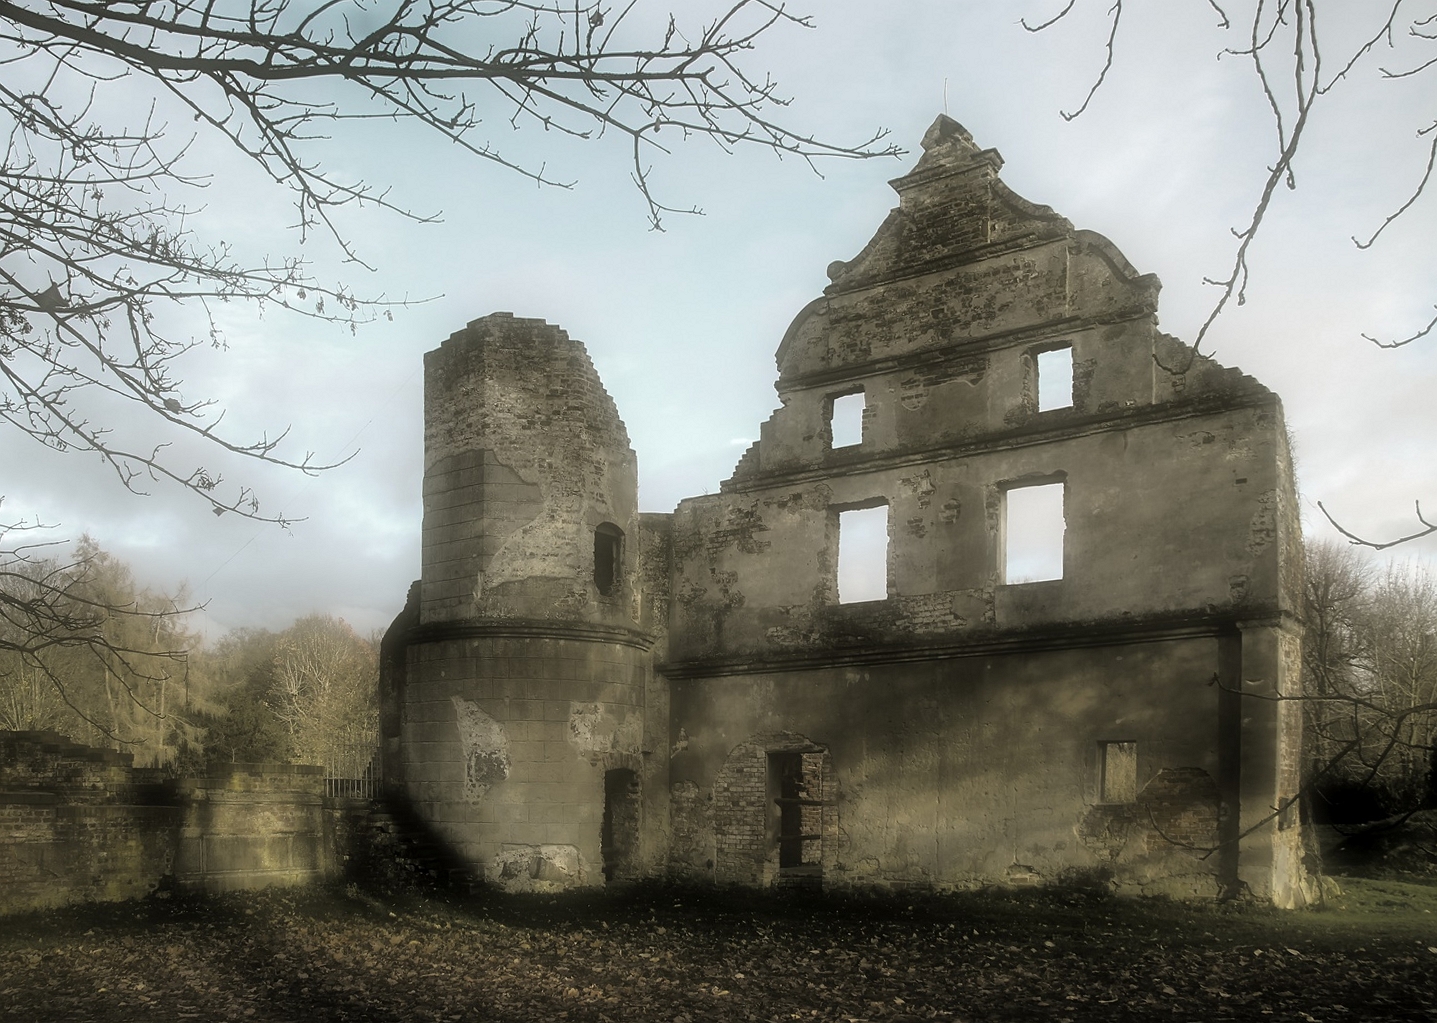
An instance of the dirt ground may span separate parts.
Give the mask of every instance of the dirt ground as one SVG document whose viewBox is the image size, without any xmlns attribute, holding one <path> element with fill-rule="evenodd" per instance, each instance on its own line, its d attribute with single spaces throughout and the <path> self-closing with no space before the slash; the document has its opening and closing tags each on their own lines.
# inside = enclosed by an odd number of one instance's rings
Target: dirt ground
<svg viewBox="0 0 1437 1023">
<path fill-rule="evenodd" d="M 1437 1020 L 1437 888 L 1408 882 L 1342 879 L 1344 894 L 1325 910 L 1283 914 L 1261 906 L 1195 906 L 1054 889 L 886 899 L 808 898 L 651 888 L 610 896 L 448 899 L 415 894 L 378 896 L 350 888 L 273 891 L 203 899 L 162 898 L 0 920 L 0 1020 L 51 1021 L 241 1020 L 316 1023 L 323 1021 L 627 1021 L 691 1023 L 704 1020 L 951 1021 L 1295 1020 Z"/>
</svg>

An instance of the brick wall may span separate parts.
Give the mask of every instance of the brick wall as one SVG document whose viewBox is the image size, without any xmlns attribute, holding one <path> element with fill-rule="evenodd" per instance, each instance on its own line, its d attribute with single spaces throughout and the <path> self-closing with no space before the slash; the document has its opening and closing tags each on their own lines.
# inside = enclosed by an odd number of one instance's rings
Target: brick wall
<svg viewBox="0 0 1437 1023">
<path fill-rule="evenodd" d="M 307 882 L 336 874 L 346 853 L 341 814 L 322 798 L 322 769 L 290 765 L 236 765 L 201 778 L 164 781 L 157 772 L 132 768 L 130 755 L 86 747 L 49 732 L 0 732 L 0 915 L 86 902 L 142 897 L 168 881 L 207 891 Z"/>
<path fill-rule="evenodd" d="M 816 779 L 816 784 L 805 785 L 802 796 L 820 801 L 822 806 L 805 806 L 800 809 L 801 833 L 822 836 L 819 841 L 803 843 L 803 864 L 819 868 L 823 875 L 831 875 L 838 856 L 838 816 L 836 804 L 836 786 L 829 753 L 805 737 L 792 733 L 756 735 L 734 747 L 718 772 L 712 788 L 713 879 L 720 883 L 769 885 L 780 879 L 777 813 L 770 776 L 769 754 L 796 751 L 803 759 L 805 779 Z"/>
</svg>

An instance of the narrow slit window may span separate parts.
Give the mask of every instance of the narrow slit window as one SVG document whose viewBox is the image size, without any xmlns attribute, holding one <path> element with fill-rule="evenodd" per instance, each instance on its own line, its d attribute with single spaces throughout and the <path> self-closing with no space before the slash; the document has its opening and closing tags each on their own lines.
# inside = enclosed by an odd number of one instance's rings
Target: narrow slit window
<svg viewBox="0 0 1437 1023">
<path fill-rule="evenodd" d="M 859 445 L 863 440 L 863 416 L 866 404 L 864 392 L 858 392 L 837 397 L 832 400 L 830 420 L 831 448 L 838 448 Z"/>
<path fill-rule="evenodd" d="M 1071 407 L 1073 403 L 1073 350 L 1070 345 L 1038 353 L 1036 357 L 1038 412 Z"/>
<path fill-rule="evenodd" d="M 1100 742 L 1101 760 L 1100 803 L 1133 803 L 1137 796 L 1137 743 L 1132 741 Z"/>
<path fill-rule="evenodd" d="M 1010 584 L 1063 579 L 1065 518 L 1064 513 L 1064 483 L 1053 483 L 1009 489 L 1005 496 L 1004 547 L 1003 583 Z"/>
<path fill-rule="evenodd" d="M 600 595 L 611 596 L 616 592 L 622 576 L 622 551 L 624 534 L 619 528 L 611 523 L 602 523 L 595 529 L 594 540 L 594 581 Z"/>
<path fill-rule="evenodd" d="M 878 507 L 840 511 L 838 521 L 838 588 L 839 604 L 888 599 L 887 565 L 888 557 L 888 506 L 882 505 Z"/>
</svg>

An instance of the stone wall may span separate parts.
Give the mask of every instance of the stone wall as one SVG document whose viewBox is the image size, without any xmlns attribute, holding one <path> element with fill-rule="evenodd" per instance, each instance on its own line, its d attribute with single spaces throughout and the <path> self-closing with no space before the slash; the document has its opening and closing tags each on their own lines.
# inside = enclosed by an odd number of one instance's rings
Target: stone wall
<svg viewBox="0 0 1437 1023">
<path fill-rule="evenodd" d="M 236 764 L 216 768 L 203 777 L 179 779 L 175 788 L 180 818 L 173 873 L 180 887 L 215 891 L 298 884 L 321 880 L 337 874 L 332 833 L 337 819 L 325 810 L 322 767 L 284 764 Z"/>
<path fill-rule="evenodd" d="M 1006 879 L 1014 869 L 1030 880 L 1057 881 L 1075 871 L 1103 874 L 1133 892 L 1215 896 L 1220 892 L 1215 714 L 1218 696 L 1210 678 L 1217 643 L 1200 638 L 1108 648 L 992 653 L 982 656 L 673 680 L 673 714 L 687 740 L 671 761 L 675 805 L 701 807 L 685 860 L 674 867 L 722 882 L 767 883 L 779 877 L 771 834 L 776 818 L 762 754 L 787 748 L 821 750 L 828 759 L 821 866 L 825 887 L 864 885 L 962 887 Z M 1102 745 L 1115 739 L 1136 745 L 1135 791 L 1118 803 L 1103 800 Z M 1164 679 L 1161 702 L 1150 697 L 1153 678 Z M 713 866 L 696 872 L 699 854 Z"/>
<path fill-rule="evenodd" d="M 735 800 L 730 760 L 762 734 L 801 733 L 831 756 L 841 829 L 823 884 L 958 885 L 1096 871 L 1136 890 L 1213 895 L 1246 887 L 1284 906 L 1304 901 L 1295 817 L 1271 813 L 1297 790 L 1301 718 L 1272 696 L 1294 694 L 1301 565 L 1295 494 L 1280 401 L 1256 380 L 1201 356 L 1156 328 L 1158 280 L 1135 270 L 1111 243 L 1012 193 L 996 175 L 1002 160 L 946 117 L 929 129 L 917 167 L 893 183 L 900 203 L 856 258 L 830 266 L 831 286 L 797 315 L 777 351 L 779 406 L 718 493 L 682 501 L 669 522 L 666 657 L 656 670 L 671 682 L 672 806 L 685 808 L 673 869 L 741 883 L 768 883 L 753 837 L 774 814 L 770 792 Z M 1015 494 L 1042 484 L 1061 494 L 1059 564 L 1038 581 L 1010 572 Z M 886 588 L 868 599 L 846 601 L 838 589 L 844 512 L 886 507 L 887 543 L 871 567 Z M 1136 773 L 1119 796 L 1101 791 L 1106 748 L 1136 749 Z M 837 401 L 862 394 L 861 436 L 837 446 L 832 427 Z M 1060 393 L 1038 371 L 1057 352 L 1072 370 Z"/>
<path fill-rule="evenodd" d="M 338 875 L 347 856 L 351 830 L 345 806 L 322 798 L 322 768 L 285 765 L 236 765 L 202 778 L 165 780 L 158 772 L 132 768 L 130 755 L 86 747 L 49 732 L 0 732 L 0 913 L 14 913 L 84 902 L 143 897 L 165 884 L 206 891 L 298 884 Z"/>
</svg>

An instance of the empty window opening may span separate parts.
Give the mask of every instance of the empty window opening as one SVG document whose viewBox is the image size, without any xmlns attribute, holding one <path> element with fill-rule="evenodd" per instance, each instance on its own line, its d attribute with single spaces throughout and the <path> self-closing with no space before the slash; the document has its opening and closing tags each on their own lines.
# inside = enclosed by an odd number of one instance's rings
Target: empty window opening
<svg viewBox="0 0 1437 1023">
<path fill-rule="evenodd" d="M 1073 403 L 1073 349 L 1069 346 L 1037 353 L 1036 359 L 1037 391 L 1038 408 L 1039 412 L 1071 407 Z"/>
<path fill-rule="evenodd" d="M 1279 832 L 1288 830 L 1298 823 L 1300 814 L 1298 797 L 1294 795 L 1281 798 L 1278 802 L 1279 811 L 1277 818 Z"/>
<path fill-rule="evenodd" d="M 624 534 L 619 528 L 611 523 L 602 523 L 596 528 L 594 538 L 594 578 L 595 584 L 601 595 L 608 596 L 615 593 L 621 580 L 622 559 Z"/>
<path fill-rule="evenodd" d="M 1101 758 L 1100 803 L 1131 803 L 1137 799 L 1137 743 L 1132 741 L 1100 742 Z"/>
<path fill-rule="evenodd" d="M 831 448 L 838 448 L 859 445 L 863 440 L 863 421 L 866 404 L 864 392 L 860 392 L 832 398 L 830 417 Z"/>
<path fill-rule="evenodd" d="M 1063 575 L 1065 522 L 1064 511 L 1064 483 L 1053 483 L 1012 489 L 1005 493 L 1004 562 L 1003 582 L 1010 584 L 1062 579 Z"/>
<path fill-rule="evenodd" d="M 601 829 L 601 851 L 604 875 L 607 883 L 635 880 L 640 876 L 638 868 L 640 785 L 636 772 L 626 769 L 613 769 L 605 772 L 604 781 L 605 797 Z"/>
<path fill-rule="evenodd" d="M 837 579 L 839 603 L 885 600 L 888 596 L 887 564 L 888 560 L 888 508 L 886 504 L 871 508 L 841 511 L 838 518 L 839 548 Z"/>
<path fill-rule="evenodd" d="M 773 795 L 777 827 L 773 833 L 778 846 L 780 877 L 791 880 L 800 875 L 820 877 L 822 869 L 822 814 L 824 803 L 822 790 L 823 752 L 783 751 L 769 753 L 769 790 Z"/>
</svg>

